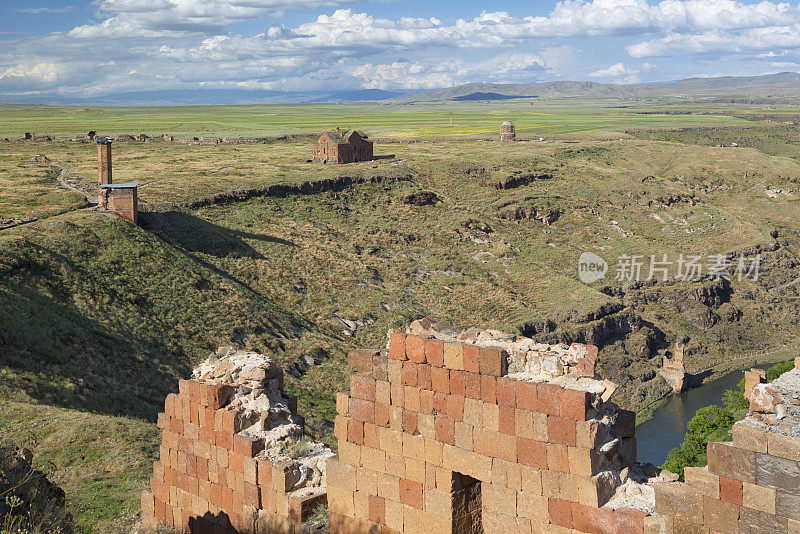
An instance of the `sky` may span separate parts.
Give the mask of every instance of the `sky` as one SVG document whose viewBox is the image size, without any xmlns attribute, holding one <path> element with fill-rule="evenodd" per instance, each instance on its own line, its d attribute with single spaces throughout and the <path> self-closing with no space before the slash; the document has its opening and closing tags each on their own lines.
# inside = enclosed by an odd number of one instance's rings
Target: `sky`
<svg viewBox="0 0 800 534">
<path fill-rule="evenodd" d="M 470 0 L 403 1 L 289 0 L 0 0 L 0 101 L 39 95 L 97 96 L 136 91 L 206 89 L 230 89 L 284 91 L 323 91 L 369 89 L 408 91 L 447 87 L 473 82 L 530 82 L 560 80 L 586 80 L 607 83 L 632 83 L 674 80 L 697 76 L 750 75 L 800 71 L 800 4 L 771 1 L 698 0 L 537 0 L 498 2 Z"/>
</svg>

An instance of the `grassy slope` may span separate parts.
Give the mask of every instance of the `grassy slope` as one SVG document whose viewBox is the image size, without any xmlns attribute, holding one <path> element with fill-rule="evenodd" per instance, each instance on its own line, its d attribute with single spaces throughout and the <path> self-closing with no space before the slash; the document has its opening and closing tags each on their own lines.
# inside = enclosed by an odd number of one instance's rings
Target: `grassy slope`
<svg viewBox="0 0 800 534">
<path fill-rule="evenodd" d="M 74 212 L 21 228 L 0 231 L 0 392 L 20 403 L 0 410 L 5 438 L 22 441 L 27 413 L 45 413 L 51 426 L 34 425 L 38 432 L 70 442 L 74 418 L 84 417 L 87 426 L 75 426 L 76 435 L 91 435 L 119 420 L 88 412 L 137 416 L 120 420 L 152 447 L 151 419 L 178 378 L 217 344 L 233 342 L 272 354 L 288 369 L 303 354 L 319 360 L 301 379 L 288 379 L 288 387 L 299 394 L 312 431 L 322 437 L 333 414 L 332 394 L 347 378 L 342 356 L 349 347 L 383 345 L 386 330 L 422 313 L 435 314 L 461 326 L 480 325 L 513 330 L 534 319 L 579 316 L 617 299 L 576 282 L 573 269 L 580 252 L 592 249 L 611 260 L 621 253 L 712 253 L 771 241 L 770 232 L 796 230 L 797 194 L 767 198 L 764 186 L 794 188 L 790 178 L 800 174 L 795 161 L 749 149 L 703 147 L 662 141 L 617 141 L 623 126 L 686 126 L 701 120 L 695 117 L 643 116 L 616 110 L 552 110 L 552 117 L 523 116 L 542 127 L 542 137 L 582 131 L 582 143 L 497 143 L 473 142 L 379 143 L 376 154 L 395 154 L 419 174 L 412 183 L 357 186 L 344 191 L 144 214 L 142 230 L 98 214 Z M 307 165 L 308 141 L 289 141 L 272 145 L 200 147 L 163 143 L 118 143 L 115 147 L 115 177 L 153 182 L 141 191 L 147 201 L 166 204 L 199 198 L 211 192 L 284 181 L 297 181 L 355 169 Z M 145 467 L 112 468 L 97 485 L 118 498 L 112 506 L 86 487 L 94 480 L 69 473 L 111 464 L 119 451 L 135 461 L 148 461 L 153 451 L 135 440 L 114 442 L 114 446 L 58 463 L 75 512 L 98 532 L 110 527 L 113 514 L 135 506 L 135 487 L 143 484 Z M 459 132 L 493 133 L 494 124 L 510 110 L 505 103 L 486 109 L 479 105 L 403 108 L 394 115 L 363 109 L 364 119 L 393 134 L 439 136 L 454 109 L 474 113 L 474 129 L 455 127 Z M 35 144 L 0 144 L 17 202 L 27 197 L 23 185 L 35 180 L 58 198 L 51 203 L 60 211 L 71 206 L 41 169 L 30 178 L 17 162 L 43 151 L 90 181 L 94 173 L 94 146 L 73 143 Z M 41 116 L 65 131 L 89 127 L 69 120 L 106 120 L 124 132 L 155 125 L 175 110 L 104 110 L 94 118 L 79 111 L 26 110 L 13 119 L 20 125 Z M 284 107 L 276 118 L 251 116 L 258 129 L 318 128 L 346 106 Z M 776 341 L 788 335 L 791 326 L 774 320 L 777 311 L 745 300 L 746 325 L 732 329 Z M 672 335 L 686 331 L 704 339 L 732 330 L 724 324 L 704 333 L 675 308 L 663 304 L 638 311 Z M 534 221 L 512 222 L 498 218 L 504 204 L 562 210 L 562 216 L 550 227 Z M 550 170 L 555 178 L 504 191 L 487 188 L 485 182 L 521 170 Z M 202 124 L 231 119 L 226 128 L 246 127 L 236 108 L 218 110 L 222 120 L 211 116 L 212 109 L 181 109 L 181 115 Z M 410 207 L 402 197 L 421 190 L 434 191 L 444 201 L 434 206 Z M 658 359 L 642 359 L 623 369 L 611 364 L 610 371 L 619 380 L 654 367 Z M 673 195 L 695 195 L 695 204 L 647 205 L 648 201 Z M 371 323 L 348 337 L 334 315 Z M 610 359 L 637 350 L 628 340 L 607 349 Z M 37 450 L 45 458 L 56 454 L 57 440 Z M 732 340 L 731 349 L 750 340 Z"/>
</svg>

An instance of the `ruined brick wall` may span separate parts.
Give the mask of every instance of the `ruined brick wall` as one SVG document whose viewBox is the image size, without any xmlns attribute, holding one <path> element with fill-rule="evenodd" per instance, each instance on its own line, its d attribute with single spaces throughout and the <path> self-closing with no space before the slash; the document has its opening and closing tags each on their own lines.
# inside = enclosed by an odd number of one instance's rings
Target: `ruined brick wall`
<svg viewBox="0 0 800 534">
<path fill-rule="evenodd" d="M 707 450 L 708 464 L 705 468 L 685 468 L 685 483 L 655 483 L 655 508 L 665 519 L 662 532 L 687 533 L 768 534 L 795 534 L 800 532 L 800 423 L 800 357 L 795 362 L 796 369 L 785 374 L 770 384 L 761 384 L 764 373 L 747 373 L 746 382 L 751 407 L 749 416 L 733 426 L 732 442 L 709 443 Z"/>
<path fill-rule="evenodd" d="M 110 190 L 102 189 L 101 192 L 106 192 L 104 209 L 117 215 L 134 224 L 138 224 L 138 193 L 137 188 L 130 188 L 126 189 L 112 189 Z"/>
<path fill-rule="evenodd" d="M 595 347 L 574 344 L 570 349 L 551 347 L 514 356 L 502 348 L 454 339 L 445 341 L 424 335 L 392 333 L 388 351 L 357 351 L 350 355 L 352 374 L 349 394 L 338 394 L 335 426 L 339 456 L 328 461 L 329 522 L 332 533 L 388 532 L 431 533 L 456 532 L 643 532 L 655 522 L 647 511 L 607 505 L 635 460 L 634 414 L 608 405 L 603 397 L 607 389 L 594 376 Z M 528 381 L 525 374 L 559 377 L 552 380 Z"/>
<path fill-rule="evenodd" d="M 160 525 L 194 533 L 300 533 L 302 524 L 318 504 L 325 502 L 325 459 L 333 454 L 320 444 L 309 444 L 300 455 L 288 455 L 286 446 L 297 442 L 302 436 L 302 418 L 296 414 L 296 399 L 283 392 L 282 375 L 268 358 L 250 353 L 230 352 L 222 357 L 215 356 L 195 372 L 195 380 L 180 380 L 179 394 L 170 394 L 165 400 L 165 412 L 158 415 L 158 427 L 162 429 L 160 460 L 155 463 L 149 491 L 142 494 L 143 527 L 152 528 Z"/>
</svg>

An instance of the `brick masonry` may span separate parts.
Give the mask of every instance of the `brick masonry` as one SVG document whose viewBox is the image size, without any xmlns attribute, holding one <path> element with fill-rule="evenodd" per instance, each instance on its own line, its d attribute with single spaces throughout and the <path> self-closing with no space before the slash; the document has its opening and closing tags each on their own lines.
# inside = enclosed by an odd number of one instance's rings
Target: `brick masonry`
<svg viewBox="0 0 800 534">
<path fill-rule="evenodd" d="M 245 424 L 246 411 L 230 401 L 238 386 L 201 380 L 180 380 L 179 393 L 166 396 L 164 413 L 159 414 L 157 424 L 163 433 L 159 461 L 155 462 L 149 490 L 142 493 L 142 525 L 149 528 L 160 526 L 192 533 L 239 533 L 254 534 L 303 532 L 303 524 L 318 504 L 327 502 L 324 487 L 292 491 L 299 476 L 299 461 L 283 455 L 277 456 L 265 450 L 265 440 L 239 432 Z M 294 415 L 297 404 L 292 397 L 281 393 L 283 401 Z M 297 415 L 293 420 L 301 420 Z"/>
</svg>

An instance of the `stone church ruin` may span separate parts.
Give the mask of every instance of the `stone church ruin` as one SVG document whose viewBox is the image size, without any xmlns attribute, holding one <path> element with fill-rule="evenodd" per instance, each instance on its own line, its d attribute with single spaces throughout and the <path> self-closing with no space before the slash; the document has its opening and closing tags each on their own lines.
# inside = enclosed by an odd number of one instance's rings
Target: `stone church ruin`
<svg viewBox="0 0 800 534">
<path fill-rule="evenodd" d="M 315 143 L 313 149 L 313 162 L 343 164 L 356 162 L 369 161 L 373 160 L 373 143 L 367 140 L 366 136 L 354 130 L 343 130 L 337 129 L 323 133 Z"/>
</svg>

